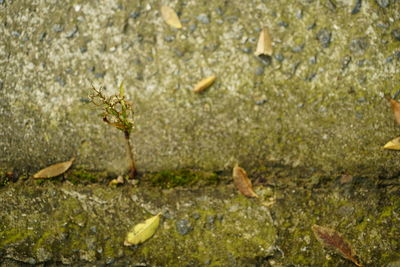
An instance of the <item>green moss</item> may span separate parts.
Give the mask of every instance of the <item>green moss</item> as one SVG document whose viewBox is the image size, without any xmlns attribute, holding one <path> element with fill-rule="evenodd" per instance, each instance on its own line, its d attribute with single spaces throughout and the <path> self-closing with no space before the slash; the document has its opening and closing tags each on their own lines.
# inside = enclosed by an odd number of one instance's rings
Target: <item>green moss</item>
<svg viewBox="0 0 400 267">
<path fill-rule="evenodd" d="M 104 242 L 103 253 L 105 259 L 112 259 L 117 257 L 117 248 L 115 246 L 114 241 L 110 239 L 111 240 L 107 240 Z"/>
<path fill-rule="evenodd" d="M 107 175 L 105 172 L 92 172 L 81 169 L 71 170 L 67 175 L 67 180 L 74 184 L 82 184 L 99 183 L 103 182 L 106 179 Z"/>
<path fill-rule="evenodd" d="M 43 233 L 41 237 L 37 240 L 33 249 L 33 251 L 37 251 L 42 248 L 45 247 L 49 250 L 51 251 L 51 247 L 48 246 L 52 246 L 52 243 L 50 242 L 48 242 L 54 234 L 54 231 L 50 230 L 51 231 L 45 232 Z"/>
<path fill-rule="evenodd" d="M 22 229 L 23 230 L 14 228 L 1 232 L 0 233 L 0 248 L 6 246 L 6 245 L 22 241 L 24 240 L 33 234 L 32 230 Z"/>
<path fill-rule="evenodd" d="M 39 185 L 43 185 L 47 183 L 59 183 L 63 182 L 64 178 L 63 174 L 58 176 L 50 178 L 38 179 L 33 179 L 35 184 Z"/>
<path fill-rule="evenodd" d="M 26 175 L 21 175 L 17 176 L 14 172 L 9 169 L 4 169 L 0 168 L 0 187 L 2 187 L 18 181 L 18 180 L 22 180 L 26 179 Z"/>
<path fill-rule="evenodd" d="M 219 179 L 218 175 L 212 172 L 208 172 L 198 171 L 187 169 L 181 169 L 183 170 L 163 171 L 154 174 L 150 174 L 146 177 L 144 177 L 145 180 L 149 180 L 152 184 L 165 188 L 171 188 L 179 186 L 188 186 L 196 184 L 208 185 L 217 183 Z"/>
<path fill-rule="evenodd" d="M 7 176 L 6 177 L 6 173 L 0 170 L 0 187 L 5 186 L 9 183 L 9 180 Z"/>
<path fill-rule="evenodd" d="M 383 218 L 392 216 L 392 215 L 394 208 L 395 207 L 390 206 L 386 206 L 382 212 L 380 217 L 381 219 Z"/>
</svg>

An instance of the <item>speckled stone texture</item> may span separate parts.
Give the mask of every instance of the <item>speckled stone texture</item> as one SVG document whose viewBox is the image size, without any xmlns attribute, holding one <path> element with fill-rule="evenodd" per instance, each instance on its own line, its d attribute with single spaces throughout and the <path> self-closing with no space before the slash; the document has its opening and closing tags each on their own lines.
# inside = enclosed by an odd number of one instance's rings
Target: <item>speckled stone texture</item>
<svg viewBox="0 0 400 267">
<path fill-rule="evenodd" d="M 127 187 L 113 188 L 97 185 L 83 187 L 64 184 L 55 185 L 51 183 L 46 186 L 11 186 L 4 190 L 0 189 L 1 218 L 0 227 L 0 266 L 10 266 L 8 261 L 33 264 L 46 263 L 46 266 L 60 266 L 60 263 L 75 266 L 97 266 L 107 264 L 114 266 L 184 266 L 188 264 L 195 266 L 203 266 L 211 264 L 218 266 L 244 266 L 243 264 L 253 264 L 273 254 L 275 250 L 276 231 L 268 208 L 251 199 L 241 196 L 230 186 L 196 189 L 159 190 L 154 188 L 134 189 Z M 139 246 L 127 247 L 123 245 L 126 235 L 134 225 L 142 222 L 158 212 L 163 213 L 160 225 L 152 238 Z"/>
<path fill-rule="evenodd" d="M 103 123 L 98 113 L 88 102 L 91 80 L 97 86 L 105 86 L 108 94 L 116 93 L 119 83 L 124 80 L 127 94 L 134 105 L 136 127 L 132 137 L 139 170 L 143 171 L 189 167 L 217 170 L 229 168 L 237 161 L 249 169 L 278 164 L 338 173 L 390 176 L 400 171 L 397 153 L 382 150 L 382 145 L 399 134 L 387 102 L 383 97 L 384 93 L 394 94 L 399 88 L 400 40 L 400 0 L 374 1 L 320 1 L 314 0 L 286 1 L 168 1 L 182 20 L 183 30 L 170 28 L 160 17 L 160 1 L 79 1 L 3 0 L 0 5 L 0 168 L 33 171 L 50 164 L 77 156 L 76 164 L 88 169 L 104 169 L 122 173 L 127 167 L 123 135 Z M 273 37 L 273 57 L 260 59 L 253 55 L 260 29 L 266 25 Z M 216 83 L 201 95 L 192 94 L 191 88 L 201 79 L 212 74 L 218 77 Z"/>
</svg>

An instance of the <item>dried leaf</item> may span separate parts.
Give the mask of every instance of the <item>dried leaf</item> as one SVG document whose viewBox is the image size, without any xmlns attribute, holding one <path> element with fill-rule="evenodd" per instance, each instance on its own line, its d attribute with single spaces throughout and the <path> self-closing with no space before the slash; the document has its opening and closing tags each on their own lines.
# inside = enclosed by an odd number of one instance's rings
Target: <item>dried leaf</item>
<svg viewBox="0 0 400 267">
<path fill-rule="evenodd" d="M 257 45 L 257 47 L 255 53 L 256 56 L 265 55 L 271 56 L 273 51 L 272 46 L 272 40 L 268 30 L 267 27 L 263 27 L 262 31 L 260 33 L 259 39 Z"/>
<path fill-rule="evenodd" d="M 41 170 L 33 175 L 33 178 L 49 178 L 57 176 L 62 174 L 68 170 L 71 166 L 75 158 L 72 158 L 71 160 L 64 162 L 55 164 L 45 168 Z"/>
<path fill-rule="evenodd" d="M 182 28 L 182 25 L 176 13 L 171 7 L 167 6 L 162 6 L 161 9 L 161 14 L 166 23 L 171 26 L 178 29 Z"/>
<path fill-rule="evenodd" d="M 400 137 L 398 137 L 394 139 L 385 144 L 383 148 L 385 149 L 396 150 L 400 150 Z"/>
<path fill-rule="evenodd" d="M 349 183 L 352 182 L 353 178 L 353 176 L 347 174 L 343 174 L 340 178 L 340 183 L 343 184 Z"/>
<path fill-rule="evenodd" d="M 193 92 L 198 93 L 202 92 L 203 91 L 209 87 L 213 84 L 217 77 L 214 75 L 212 75 L 204 79 L 197 83 L 193 89 Z"/>
<path fill-rule="evenodd" d="M 350 245 L 338 232 L 333 229 L 328 228 L 316 225 L 312 225 L 312 229 L 316 237 L 320 243 L 327 247 L 336 251 L 340 254 L 345 258 L 353 262 L 357 266 L 362 267 L 362 264 L 355 258 L 356 254 Z"/>
<path fill-rule="evenodd" d="M 258 198 L 257 194 L 253 191 L 252 186 L 251 180 L 249 179 L 245 170 L 237 165 L 233 168 L 233 174 L 232 174 L 234 181 L 234 183 L 239 192 L 248 197 L 254 197 Z"/>
<path fill-rule="evenodd" d="M 399 124 L 400 124 L 400 103 L 394 99 L 390 98 L 388 98 L 389 102 L 390 102 L 391 106 L 395 119 L 396 123 Z"/>
<path fill-rule="evenodd" d="M 118 179 L 114 179 L 109 182 L 109 185 L 115 185 L 122 184 L 124 183 L 124 179 L 121 175 L 116 178 Z"/>
<path fill-rule="evenodd" d="M 126 246 L 136 245 L 144 242 L 150 238 L 151 237 L 152 237 L 159 225 L 160 221 L 160 213 L 148 219 L 142 223 L 135 225 L 128 233 L 125 239 L 124 244 Z"/>
</svg>

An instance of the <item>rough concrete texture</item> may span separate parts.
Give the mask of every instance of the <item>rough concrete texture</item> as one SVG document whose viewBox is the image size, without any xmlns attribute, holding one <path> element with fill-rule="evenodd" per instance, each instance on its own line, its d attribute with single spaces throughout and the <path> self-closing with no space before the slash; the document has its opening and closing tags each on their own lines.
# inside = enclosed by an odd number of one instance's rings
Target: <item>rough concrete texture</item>
<svg viewBox="0 0 400 267">
<path fill-rule="evenodd" d="M 275 249 L 273 245 L 277 236 L 268 208 L 237 194 L 230 186 L 185 190 L 134 189 L 126 187 L 113 188 L 97 185 L 82 187 L 65 184 L 57 185 L 51 183 L 46 186 L 34 187 L 12 186 L 0 192 L 0 201 L 2 206 L 0 228 L 0 264 L 6 259 L 24 263 L 71 264 L 76 266 L 80 263 L 91 263 L 93 267 L 108 263 L 117 266 L 200 266 L 204 265 L 219 266 L 243 266 L 272 255 Z M 159 212 L 163 212 L 162 220 L 156 234 L 142 245 L 131 247 L 123 247 L 124 240 L 130 228 Z"/>
<path fill-rule="evenodd" d="M 354 265 L 332 250 L 323 248 L 311 232 L 311 226 L 316 224 L 338 230 L 355 250 L 358 258 L 365 266 L 398 266 L 400 259 L 399 225 L 400 204 L 397 185 L 389 184 L 376 190 L 374 179 L 350 178 L 337 185 L 321 180 L 304 186 L 304 182 L 313 179 L 296 179 L 281 178 L 273 185 L 256 183 L 255 190 L 260 199 L 248 199 L 238 193 L 231 184 L 222 183 L 218 186 L 166 189 L 142 186 L 138 190 L 127 186 L 113 188 L 97 184 L 86 186 L 50 181 L 43 184 L 21 182 L 0 188 L 0 267 L 6 267 L 27 264 L 43 264 L 38 266 L 59 266 L 63 264 L 75 266 L 102 266 L 106 264 L 113 266 L 331 266 L 350 267 Z M 159 228 L 151 239 L 136 247 L 123 247 L 123 241 L 129 229 L 158 212 L 163 214 Z"/>
<path fill-rule="evenodd" d="M 132 137 L 139 170 L 143 171 L 189 167 L 218 170 L 231 166 L 236 160 L 249 169 L 277 163 L 289 166 L 311 167 L 318 170 L 388 176 L 400 171 L 397 153 L 382 150 L 382 145 L 399 134 L 383 93 L 395 93 L 399 85 L 398 67 L 400 60 L 400 0 L 354 1 L 335 0 L 267 1 L 167 1 L 178 13 L 183 25 L 183 30 L 174 30 L 161 19 L 159 1 L 41 1 L 3 0 L 0 5 L 0 154 L 0 168 L 34 171 L 51 163 L 77 156 L 76 164 L 89 169 L 104 169 L 121 172 L 127 167 L 122 134 L 104 124 L 88 101 L 91 79 L 97 87 L 104 85 L 108 94 L 116 93 L 120 81 L 124 80 L 130 100 L 134 103 L 136 128 Z M 261 26 L 267 26 L 272 34 L 274 51 L 271 59 L 259 59 L 253 55 Z M 218 77 L 216 83 L 201 95 L 192 94 L 191 89 L 195 83 L 212 73 Z"/>
</svg>

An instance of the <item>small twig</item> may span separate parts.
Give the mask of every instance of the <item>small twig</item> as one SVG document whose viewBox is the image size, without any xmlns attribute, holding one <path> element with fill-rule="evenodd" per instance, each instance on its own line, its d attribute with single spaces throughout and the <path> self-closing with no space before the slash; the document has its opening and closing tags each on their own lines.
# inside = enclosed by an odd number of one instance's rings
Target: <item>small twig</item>
<svg viewBox="0 0 400 267">
<path fill-rule="evenodd" d="M 125 131 L 125 136 L 127 147 L 128 152 L 130 160 L 130 175 L 129 173 L 130 179 L 135 179 L 136 175 L 136 167 L 133 152 L 133 148 L 130 139 L 130 134 L 126 132 Z"/>
</svg>

